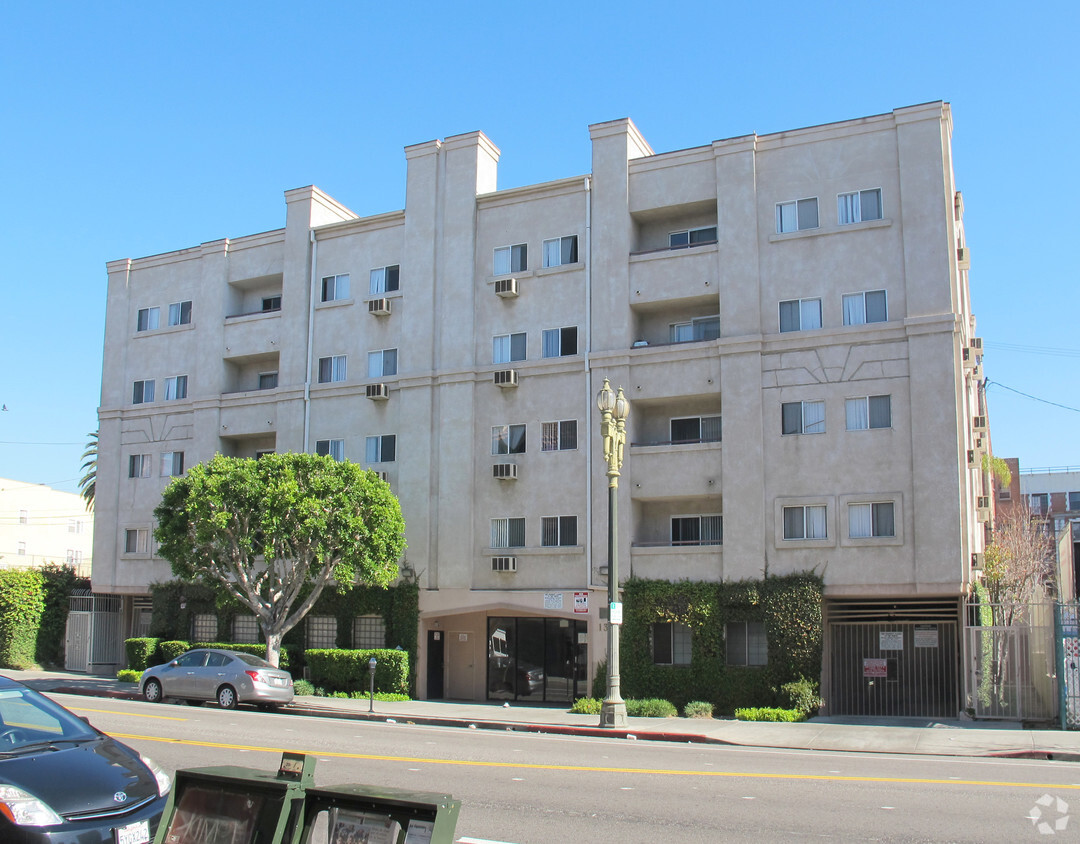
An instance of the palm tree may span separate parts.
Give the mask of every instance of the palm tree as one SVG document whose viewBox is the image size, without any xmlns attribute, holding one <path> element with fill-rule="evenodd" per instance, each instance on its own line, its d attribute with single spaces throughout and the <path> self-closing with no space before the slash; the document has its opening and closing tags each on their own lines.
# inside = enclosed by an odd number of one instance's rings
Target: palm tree
<svg viewBox="0 0 1080 844">
<path fill-rule="evenodd" d="M 89 512 L 94 506 L 96 482 L 96 471 L 98 448 L 98 432 L 89 433 L 87 446 L 82 456 L 84 462 L 81 468 L 85 473 L 79 482 L 81 493 L 86 502 L 86 508 Z"/>
</svg>

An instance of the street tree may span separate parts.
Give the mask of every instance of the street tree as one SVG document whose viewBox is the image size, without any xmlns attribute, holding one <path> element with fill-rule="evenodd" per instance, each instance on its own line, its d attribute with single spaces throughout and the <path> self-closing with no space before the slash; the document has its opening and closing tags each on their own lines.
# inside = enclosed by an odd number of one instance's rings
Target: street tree
<svg viewBox="0 0 1080 844">
<path fill-rule="evenodd" d="M 174 574 L 182 580 L 205 583 L 232 596 L 253 611 L 266 639 L 268 661 L 277 667 L 282 637 L 302 620 L 329 584 L 342 591 L 357 585 L 387 587 L 398 575 L 398 562 L 405 547 L 403 518 L 397 498 L 376 474 L 351 463 L 304 453 L 283 453 L 250 460 L 220 456 L 193 467 L 168 485 L 154 514 L 158 525 L 154 532 L 161 556 L 170 562 Z"/>
<path fill-rule="evenodd" d="M 78 482 L 81 494 L 84 499 L 87 511 L 93 510 L 96 490 L 96 475 L 98 448 L 98 432 L 88 433 L 87 447 L 82 456 L 84 462 L 80 468 L 85 472 Z"/>
</svg>

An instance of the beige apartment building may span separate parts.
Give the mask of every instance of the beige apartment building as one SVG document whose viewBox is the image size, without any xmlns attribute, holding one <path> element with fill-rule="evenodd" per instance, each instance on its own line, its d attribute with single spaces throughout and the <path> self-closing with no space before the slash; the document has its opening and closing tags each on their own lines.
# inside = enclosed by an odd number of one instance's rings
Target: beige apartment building
<svg viewBox="0 0 1080 844">
<path fill-rule="evenodd" d="M 45 485 L 0 478 L 0 568 L 29 568 L 50 565 L 70 565 L 83 577 L 90 576 L 93 545 L 94 516 L 86 508 L 86 502 L 80 495 L 57 490 Z"/>
<path fill-rule="evenodd" d="M 407 525 L 406 566 L 421 583 L 418 688 L 421 697 L 497 699 L 494 665 L 541 663 L 512 697 L 561 701 L 585 692 L 605 649 L 607 490 L 595 397 L 605 377 L 629 398 L 628 444 L 619 491 L 622 577 L 731 581 L 815 569 L 826 582 L 824 688 L 832 711 L 855 711 L 873 675 L 894 685 L 910 710 L 959 709 L 959 631 L 973 554 L 982 550 L 986 497 L 978 455 L 984 429 L 961 202 L 951 165 L 951 109 L 938 101 L 848 121 L 656 154 L 629 119 L 591 125 L 591 171 L 544 184 L 497 190 L 498 148 L 480 131 L 409 146 L 405 210 L 360 218 L 314 186 L 287 191 L 283 229 L 110 263 L 101 409 L 93 581 L 95 592 L 123 596 L 129 627 L 136 624 L 151 582 L 170 580 L 169 565 L 154 554 L 152 511 L 168 478 L 216 453 L 252 457 L 268 451 L 300 450 L 332 454 L 383 473 L 402 503 Z M 934 688 L 912 678 L 930 671 Z"/>
</svg>

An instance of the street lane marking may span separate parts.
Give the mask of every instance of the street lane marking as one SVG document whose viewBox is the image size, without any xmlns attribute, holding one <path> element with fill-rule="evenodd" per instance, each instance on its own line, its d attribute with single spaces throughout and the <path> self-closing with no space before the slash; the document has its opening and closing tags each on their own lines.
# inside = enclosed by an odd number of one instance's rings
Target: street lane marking
<svg viewBox="0 0 1080 844">
<path fill-rule="evenodd" d="M 107 714 L 123 716 L 184 722 L 190 719 L 185 718 L 159 715 L 154 715 L 107 710 L 95 709 L 86 707 L 68 706 L 69 709 L 101 714 Z"/>
<path fill-rule="evenodd" d="M 461 760 L 304 750 L 300 748 L 287 748 L 241 745 L 122 733 L 109 733 L 115 738 L 130 740 L 141 740 L 206 748 L 265 752 L 279 755 L 284 752 L 299 753 L 325 758 L 335 758 L 470 767 L 505 768 L 594 773 L 616 773 L 650 775 L 844 782 L 933 785 L 956 785 L 1022 788 L 1080 790 L 1080 784 L 1066 784 L 944 779 L 828 775 L 713 771 L 557 765 L 516 762 L 489 762 L 473 760 Z"/>
</svg>

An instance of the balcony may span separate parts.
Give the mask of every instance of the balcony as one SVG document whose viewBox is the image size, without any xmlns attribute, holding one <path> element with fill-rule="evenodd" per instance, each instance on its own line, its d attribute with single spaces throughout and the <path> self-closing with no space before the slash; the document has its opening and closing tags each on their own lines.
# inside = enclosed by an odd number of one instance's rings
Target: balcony
<svg viewBox="0 0 1080 844">
<path fill-rule="evenodd" d="M 629 263 L 630 305 L 635 308 L 682 302 L 687 304 L 712 302 L 711 313 L 718 312 L 718 246 L 714 243 L 686 248 L 667 248 L 631 254 Z"/>
<path fill-rule="evenodd" d="M 630 554 L 631 576 L 646 579 L 677 580 L 683 579 L 707 581 L 718 581 L 723 579 L 723 560 L 722 545 L 717 544 L 703 545 L 658 545 L 634 542 L 631 547 Z"/>
<path fill-rule="evenodd" d="M 641 445 L 633 444 L 626 466 L 630 468 L 632 497 L 636 500 L 646 501 L 669 500 L 693 494 L 719 494 L 722 487 L 721 456 L 721 442 L 711 442 Z"/>
</svg>

